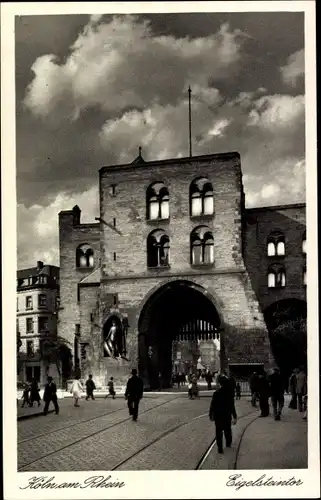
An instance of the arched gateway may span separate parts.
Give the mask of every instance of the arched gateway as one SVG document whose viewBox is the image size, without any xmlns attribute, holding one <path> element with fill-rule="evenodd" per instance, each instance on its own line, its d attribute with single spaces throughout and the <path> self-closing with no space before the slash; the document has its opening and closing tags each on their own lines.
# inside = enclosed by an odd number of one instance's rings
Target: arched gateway
<svg viewBox="0 0 321 500">
<path fill-rule="evenodd" d="M 197 352 L 197 340 L 210 340 L 218 338 L 223 326 L 222 321 L 212 299 L 204 288 L 192 282 L 181 280 L 175 280 L 161 286 L 148 298 L 140 313 L 138 324 L 138 360 L 140 374 L 148 385 L 153 389 L 158 387 L 160 377 L 163 388 L 169 387 L 173 368 L 173 360 L 172 356 L 173 342 L 182 341 L 187 344 L 191 352 Z"/>
</svg>

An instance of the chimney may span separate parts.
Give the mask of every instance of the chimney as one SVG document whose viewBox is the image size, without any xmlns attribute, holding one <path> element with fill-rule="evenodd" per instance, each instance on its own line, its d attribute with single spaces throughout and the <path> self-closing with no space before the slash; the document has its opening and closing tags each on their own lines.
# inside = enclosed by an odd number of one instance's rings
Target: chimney
<svg viewBox="0 0 321 500">
<path fill-rule="evenodd" d="M 38 271 L 42 269 L 44 265 L 42 261 L 37 261 L 37 269 Z"/>
</svg>

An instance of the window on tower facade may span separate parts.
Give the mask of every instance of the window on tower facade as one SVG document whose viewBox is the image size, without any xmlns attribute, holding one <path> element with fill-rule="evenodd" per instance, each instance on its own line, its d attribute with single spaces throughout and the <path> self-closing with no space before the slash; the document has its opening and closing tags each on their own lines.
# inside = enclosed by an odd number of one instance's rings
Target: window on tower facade
<svg viewBox="0 0 321 500">
<path fill-rule="evenodd" d="M 148 220 L 167 219 L 169 218 L 169 194 L 168 190 L 163 182 L 155 182 L 148 187 L 146 194 L 147 213 L 146 215 Z"/>
<path fill-rule="evenodd" d="M 214 240 L 213 235 L 210 229 L 206 226 L 201 226 L 194 229 L 190 235 L 191 255 L 191 265 L 214 264 Z"/>
<path fill-rule="evenodd" d="M 93 268 L 94 266 L 94 253 L 90 245 L 86 244 L 81 244 L 83 245 L 78 246 L 76 250 L 76 267 L 79 268 Z"/>
<path fill-rule="evenodd" d="M 212 185 L 207 178 L 200 178 L 193 181 L 190 186 L 190 215 L 192 216 L 213 215 L 214 211 L 214 202 L 213 189 Z"/>
<path fill-rule="evenodd" d="M 268 288 L 281 288 L 285 287 L 286 283 L 286 276 L 284 267 L 280 265 L 276 264 L 277 265 L 270 266 L 268 270 Z"/>
<path fill-rule="evenodd" d="M 267 240 L 267 254 L 269 257 L 278 256 L 284 256 L 285 254 L 285 238 L 283 233 L 279 232 L 272 232 L 269 236 Z"/>
<path fill-rule="evenodd" d="M 168 267 L 169 265 L 170 243 L 168 235 L 162 230 L 156 230 L 149 234 L 147 241 L 147 266 L 152 268 L 155 267 Z"/>
</svg>

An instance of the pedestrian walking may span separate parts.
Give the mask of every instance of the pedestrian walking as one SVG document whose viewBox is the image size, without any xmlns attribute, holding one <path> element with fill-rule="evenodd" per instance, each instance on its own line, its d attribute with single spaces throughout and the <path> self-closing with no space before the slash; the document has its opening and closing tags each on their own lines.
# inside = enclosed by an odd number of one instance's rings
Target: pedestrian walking
<svg viewBox="0 0 321 500">
<path fill-rule="evenodd" d="M 193 376 L 188 386 L 188 394 L 190 399 L 200 398 L 199 397 L 199 389 L 196 376 Z"/>
<path fill-rule="evenodd" d="M 209 412 L 209 417 L 211 421 L 214 421 L 215 425 L 218 453 L 223 454 L 223 433 L 225 437 L 226 447 L 231 447 L 232 441 L 232 431 L 231 424 L 235 425 L 237 420 L 237 416 L 235 408 L 234 399 L 231 394 L 227 377 L 220 375 L 217 378 L 217 388 L 213 394 Z"/>
<path fill-rule="evenodd" d="M 306 375 L 302 367 L 300 367 L 299 370 L 296 375 L 296 386 L 298 401 L 298 408 L 300 412 L 304 411 L 303 405 L 303 401 L 304 397 L 307 393 L 307 380 Z"/>
<path fill-rule="evenodd" d="M 297 380 L 296 376 L 298 371 L 296 368 L 292 373 L 289 380 L 289 386 L 288 391 L 291 395 L 291 399 L 289 404 L 289 408 L 292 409 L 297 409 Z"/>
<path fill-rule="evenodd" d="M 74 400 L 74 405 L 75 407 L 79 407 L 80 406 L 78 403 L 78 402 L 81 397 L 81 392 L 83 391 L 83 387 L 80 381 L 80 377 L 77 375 L 73 381 L 72 384 L 71 389 L 70 391 L 73 396 Z"/>
<path fill-rule="evenodd" d="M 239 382 L 237 382 L 236 387 L 236 398 L 234 399 L 239 400 L 241 399 L 241 387 Z"/>
<path fill-rule="evenodd" d="M 114 378 L 112 377 L 110 377 L 110 379 L 107 385 L 109 393 L 105 396 L 105 400 L 106 398 L 107 400 L 108 396 L 112 396 L 113 399 L 115 399 L 116 391 L 115 393 L 114 386 Z"/>
<path fill-rule="evenodd" d="M 38 407 L 40 406 L 41 402 L 41 398 L 40 398 L 38 382 L 36 378 L 33 378 L 31 382 L 30 389 L 30 406 L 33 407 L 33 403 L 36 401 L 38 403 Z"/>
<path fill-rule="evenodd" d="M 251 401 L 252 407 L 256 407 L 256 403 L 259 398 L 258 386 L 259 384 L 259 377 L 257 372 L 253 372 L 249 380 L 249 384 L 251 393 Z"/>
<path fill-rule="evenodd" d="M 306 420 L 307 420 L 308 408 L 307 409 L 308 401 L 308 396 L 307 393 L 304 397 L 303 402 L 304 407 L 303 405 L 304 412 L 303 419 Z"/>
<path fill-rule="evenodd" d="M 284 404 L 284 386 L 282 377 L 278 368 L 275 368 L 270 378 L 270 388 L 271 400 L 273 409 L 274 419 L 277 421 L 281 419 L 281 415 Z"/>
<path fill-rule="evenodd" d="M 206 383 L 207 381 L 208 390 L 211 390 L 212 388 L 213 376 L 209 369 L 206 373 L 205 377 Z"/>
<path fill-rule="evenodd" d="M 59 412 L 59 408 L 57 396 L 57 389 L 56 385 L 53 381 L 53 377 L 49 376 L 47 378 L 47 383 L 45 386 L 44 392 L 43 399 L 45 403 L 44 410 L 44 415 L 47 415 L 51 400 L 53 404 L 55 409 L 55 413 L 58 414 Z"/>
<path fill-rule="evenodd" d="M 26 403 L 28 407 L 30 404 L 30 400 L 29 395 L 30 391 L 30 387 L 28 383 L 25 383 L 21 399 L 23 400 L 23 402 L 21 406 L 23 408 Z"/>
<path fill-rule="evenodd" d="M 138 415 L 139 403 L 143 396 L 143 381 L 138 377 L 136 369 L 132 369 L 132 375 L 129 379 L 127 383 L 125 394 L 125 398 L 128 404 L 129 413 L 132 417 L 133 421 L 137 421 Z"/>
<path fill-rule="evenodd" d="M 260 417 L 267 417 L 269 414 L 269 404 L 270 390 L 270 386 L 266 376 L 265 371 L 264 373 L 259 375 L 258 380 L 258 385 L 259 401 L 261 413 Z"/>
<path fill-rule="evenodd" d="M 88 400 L 90 397 L 93 401 L 95 398 L 93 394 L 93 391 L 96 390 L 96 387 L 91 374 L 90 374 L 88 379 L 85 384 L 86 388 L 86 398 L 84 399 Z"/>
</svg>

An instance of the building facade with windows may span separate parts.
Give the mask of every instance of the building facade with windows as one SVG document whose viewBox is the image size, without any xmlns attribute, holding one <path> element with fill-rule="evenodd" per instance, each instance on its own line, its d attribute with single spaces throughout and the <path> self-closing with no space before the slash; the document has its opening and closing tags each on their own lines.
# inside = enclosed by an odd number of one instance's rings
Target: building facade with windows
<svg viewBox="0 0 321 500">
<path fill-rule="evenodd" d="M 55 376 L 57 375 L 55 366 L 48 367 L 42 358 L 41 343 L 43 339 L 57 337 L 57 314 L 59 295 L 59 268 L 55 266 L 44 265 L 42 261 L 38 261 L 36 267 L 20 270 L 17 271 L 17 301 L 16 324 L 19 347 L 17 364 L 18 374 L 18 378 L 21 382 L 30 381 L 34 376 L 42 386 L 44 385 L 48 371 Z"/>
<path fill-rule="evenodd" d="M 100 215 L 95 224 L 81 224 L 79 206 L 59 213 L 61 300 L 59 334 L 74 343 L 74 362 L 85 376 L 91 371 L 98 383 L 104 385 L 107 377 L 113 375 L 117 381 L 127 376 L 130 367 L 137 366 L 148 387 L 168 386 L 173 369 L 173 347 L 185 343 L 178 355 L 180 367 L 184 362 L 182 352 L 189 352 L 195 366 L 203 349 L 208 357 L 213 341 L 220 340 L 220 367 L 237 372 L 247 367 L 271 366 L 273 362 L 263 308 L 286 295 L 285 291 L 292 280 L 300 288 L 299 297 L 305 297 L 305 287 L 293 275 L 294 250 L 298 237 L 294 226 L 300 228 L 305 216 L 304 206 L 293 207 L 291 212 L 274 208 L 246 210 L 239 153 L 226 153 L 194 157 L 145 162 L 140 154 L 132 164 L 103 167 L 99 173 Z M 299 255 L 301 269 L 305 264 L 301 241 Z M 112 348 L 124 356 L 115 358 L 109 355 Z M 294 218 L 296 222 L 293 227 L 288 221 Z M 118 332 L 115 340 L 112 326 Z M 299 220 L 292 214 L 301 213 Z"/>
</svg>

